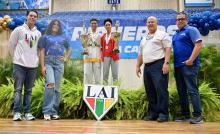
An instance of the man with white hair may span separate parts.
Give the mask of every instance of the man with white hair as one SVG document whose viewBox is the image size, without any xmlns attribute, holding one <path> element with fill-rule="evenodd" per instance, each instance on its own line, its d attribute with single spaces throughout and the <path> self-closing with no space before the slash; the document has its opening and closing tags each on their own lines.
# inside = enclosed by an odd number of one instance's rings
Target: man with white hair
<svg viewBox="0 0 220 134">
<path fill-rule="evenodd" d="M 157 23 L 157 18 L 153 16 L 150 16 L 147 20 L 147 27 L 149 31 L 150 32 L 147 32 L 146 36 L 142 38 L 140 45 L 139 55 L 138 55 L 136 67 L 136 73 L 139 78 L 141 73 L 141 70 L 140 68 L 143 63 L 144 65 L 144 71 L 143 76 L 145 89 L 149 103 L 148 108 L 148 116 L 144 119 L 147 120 L 156 120 L 159 122 L 163 122 L 168 121 L 168 101 L 169 97 L 168 90 L 168 79 L 169 67 L 171 48 L 171 40 L 169 36 L 166 32 L 158 30 L 157 28 L 158 22 Z"/>
</svg>

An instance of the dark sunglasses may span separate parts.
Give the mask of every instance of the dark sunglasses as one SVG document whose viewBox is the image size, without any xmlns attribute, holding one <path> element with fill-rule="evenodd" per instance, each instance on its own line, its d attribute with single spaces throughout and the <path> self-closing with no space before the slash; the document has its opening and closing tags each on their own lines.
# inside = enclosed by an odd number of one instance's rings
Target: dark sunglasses
<svg viewBox="0 0 220 134">
<path fill-rule="evenodd" d="M 176 19 L 176 21 L 183 21 L 187 19 L 185 18 L 180 18 Z"/>
</svg>

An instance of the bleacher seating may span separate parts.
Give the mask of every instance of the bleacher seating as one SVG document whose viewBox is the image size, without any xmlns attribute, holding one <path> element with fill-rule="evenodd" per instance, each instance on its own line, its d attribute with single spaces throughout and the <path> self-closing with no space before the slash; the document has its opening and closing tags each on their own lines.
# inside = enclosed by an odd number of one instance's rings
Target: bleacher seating
<svg viewBox="0 0 220 134">
<path fill-rule="evenodd" d="M 169 9 L 159 9 L 155 10 L 119 10 L 115 11 L 109 10 L 110 11 L 105 10 L 101 11 L 75 11 L 61 12 L 57 12 L 53 14 L 42 19 L 46 20 L 59 19 L 63 21 L 71 21 L 78 20 L 87 21 L 91 19 L 92 18 L 96 18 L 100 20 L 104 20 L 106 18 L 116 19 L 126 20 L 131 20 L 135 21 L 146 20 L 146 18 L 150 16 L 154 16 L 162 20 L 170 19 L 174 19 L 176 14 L 176 11 Z"/>
<path fill-rule="evenodd" d="M 216 13 L 220 13 L 220 8 L 189 8 L 185 9 L 185 12 L 189 14 L 190 15 L 192 15 L 196 13 L 201 13 L 207 11 L 211 11 L 214 15 Z"/>
<path fill-rule="evenodd" d="M 0 3 L 0 10 L 2 10 L 6 8 L 6 4 L 4 3 Z"/>
<path fill-rule="evenodd" d="M 20 5 L 20 3 L 18 2 L 13 2 L 15 3 L 11 3 L 9 4 L 10 8 L 11 9 L 19 9 Z"/>
<path fill-rule="evenodd" d="M 45 9 L 49 8 L 47 6 L 48 0 L 42 0 L 38 1 L 34 0 L 30 1 L 31 0 L 0 0 L 0 10 L 9 10 L 14 9 L 12 10 L 27 9 Z"/>
<path fill-rule="evenodd" d="M 3 17 L 4 15 L 8 15 L 13 18 L 16 17 L 26 16 L 26 11 L 1 11 L 0 13 L 0 17 Z M 48 11 L 46 10 L 44 11 L 38 11 L 39 17 L 40 18 L 47 16 L 48 16 Z"/>
</svg>

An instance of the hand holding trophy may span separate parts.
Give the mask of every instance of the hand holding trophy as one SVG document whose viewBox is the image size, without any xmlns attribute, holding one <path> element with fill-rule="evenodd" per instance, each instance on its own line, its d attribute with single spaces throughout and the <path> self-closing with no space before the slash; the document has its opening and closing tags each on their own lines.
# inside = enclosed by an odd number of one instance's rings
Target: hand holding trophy
<svg viewBox="0 0 220 134">
<path fill-rule="evenodd" d="M 121 37 L 121 33 L 119 32 L 118 31 L 118 27 L 120 26 L 120 22 L 117 20 L 115 24 L 115 28 L 116 30 L 117 31 L 113 32 L 114 36 L 115 46 L 113 50 L 113 52 L 119 53 L 120 52 L 119 49 L 119 41 Z"/>
<path fill-rule="evenodd" d="M 86 32 L 86 29 L 84 21 L 83 23 L 83 31 L 80 37 L 80 39 L 82 44 L 83 50 L 82 55 L 88 55 L 88 49 L 87 46 L 88 48 L 87 44 L 88 36 Z"/>
</svg>

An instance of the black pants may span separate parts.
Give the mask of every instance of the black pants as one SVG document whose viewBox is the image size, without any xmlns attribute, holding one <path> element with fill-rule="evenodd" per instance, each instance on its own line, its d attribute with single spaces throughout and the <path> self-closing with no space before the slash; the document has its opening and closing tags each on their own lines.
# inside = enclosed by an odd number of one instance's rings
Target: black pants
<svg viewBox="0 0 220 134">
<path fill-rule="evenodd" d="M 149 64 L 145 64 L 144 69 L 144 76 L 143 74 L 144 80 L 144 84 L 148 99 L 149 103 L 148 108 L 148 115 L 154 118 L 159 118 L 157 117 L 164 118 L 168 118 L 168 101 L 169 97 L 168 88 L 168 74 L 163 74 L 162 69 L 164 63 L 164 59 L 161 59 Z"/>
</svg>

